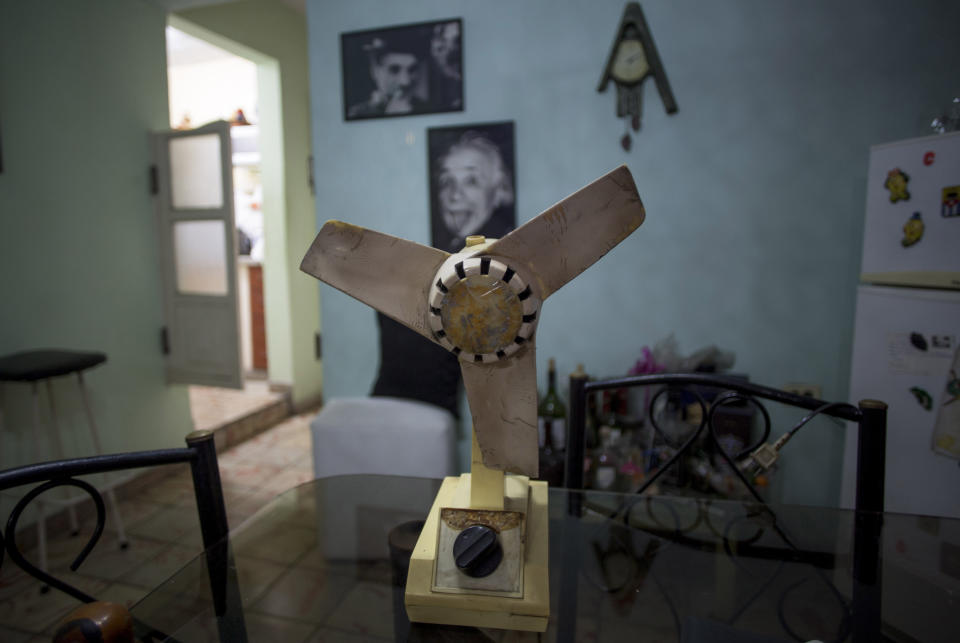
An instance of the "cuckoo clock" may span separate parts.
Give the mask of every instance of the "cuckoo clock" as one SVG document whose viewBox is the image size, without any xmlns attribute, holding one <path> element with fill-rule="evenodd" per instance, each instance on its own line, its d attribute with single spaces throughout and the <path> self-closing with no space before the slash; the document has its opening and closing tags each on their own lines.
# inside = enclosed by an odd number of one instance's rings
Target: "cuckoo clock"
<svg viewBox="0 0 960 643">
<path fill-rule="evenodd" d="M 629 133 L 629 127 L 639 132 L 642 109 L 642 94 L 644 81 L 652 76 L 655 81 L 667 113 L 672 114 L 677 111 L 677 106 L 665 72 L 639 3 L 630 2 L 626 6 L 611 47 L 597 91 L 603 93 L 611 80 L 615 83 L 617 91 L 617 116 L 627 119 L 629 125 L 621 141 L 625 150 L 629 151 L 632 140 Z"/>
</svg>

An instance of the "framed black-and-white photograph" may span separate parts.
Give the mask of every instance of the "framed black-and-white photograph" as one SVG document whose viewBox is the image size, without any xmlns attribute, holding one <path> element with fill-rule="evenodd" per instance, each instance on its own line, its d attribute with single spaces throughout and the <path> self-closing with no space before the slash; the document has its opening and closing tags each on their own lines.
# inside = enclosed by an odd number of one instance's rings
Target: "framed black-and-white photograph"
<svg viewBox="0 0 960 643">
<path fill-rule="evenodd" d="M 463 111 L 462 42 L 463 37 L 461 18 L 383 28 L 341 34 L 341 54 L 343 85 L 344 117 L 346 121 L 363 119 L 457 111 Z"/>
<path fill-rule="evenodd" d="M 483 235 L 489 238 L 500 238 L 516 227 L 514 122 L 500 122 L 427 129 L 430 187 L 431 229 L 431 243 L 434 247 L 453 253 L 463 249 L 466 236 Z"/>
</svg>

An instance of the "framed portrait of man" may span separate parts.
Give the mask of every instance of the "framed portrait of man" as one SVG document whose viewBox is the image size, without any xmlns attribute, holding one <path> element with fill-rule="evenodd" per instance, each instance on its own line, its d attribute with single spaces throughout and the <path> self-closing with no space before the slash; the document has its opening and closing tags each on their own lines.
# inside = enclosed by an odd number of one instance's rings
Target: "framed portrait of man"
<svg viewBox="0 0 960 643">
<path fill-rule="evenodd" d="M 427 132 L 431 218 L 431 244 L 435 247 L 452 253 L 462 251 L 467 235 L 481 235 L 491 238 L 500 238 L 516 227 L 514 122 L 499 122 L 449 127 L 429 128 Z"/>
<path fill-rule="evenodd" d="M 458 18 L 431 22 L 387 27 L 341 34 L 341 52 L 344 117 L 346 121 L 375 118 L 458 111 L 463 111 L 462 42 L 462 20 Z"/>
</svg>

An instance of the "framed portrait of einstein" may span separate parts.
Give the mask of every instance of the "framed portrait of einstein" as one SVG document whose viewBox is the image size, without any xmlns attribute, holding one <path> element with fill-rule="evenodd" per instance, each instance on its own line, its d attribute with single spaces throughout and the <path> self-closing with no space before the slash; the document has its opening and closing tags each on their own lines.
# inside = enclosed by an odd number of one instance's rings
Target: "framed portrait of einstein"
<svg viewBox="0 0 960 643">
<path fill-rule="evenodd" d="M 463 111 L 462 44 L 462 20 L 458 18 L 438 21 L 388 27 L 340 34 L 344 117 L 346 121 L 432 113 Z"/>
<path fill-rule="evenodd" d="M 499 122 L 449 127 L 431 128 L 427 129 L 431 218 L 431 245 L 451 253 L 462 251 L 467 235 L 481 235 L 491 238 L 500 238 L 516 227 L 514 122 Z"/>
</svg>

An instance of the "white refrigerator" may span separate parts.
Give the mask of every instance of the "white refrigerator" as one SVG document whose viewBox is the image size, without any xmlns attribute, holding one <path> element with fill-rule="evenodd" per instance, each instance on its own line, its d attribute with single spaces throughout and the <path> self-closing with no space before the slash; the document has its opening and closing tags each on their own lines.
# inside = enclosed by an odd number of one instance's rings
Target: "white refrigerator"
<svg viewBox="0 0 960 643">
<path fill-rule="evenodd" d="M 870 151 L 860 284 L 858 288 L 851 368 L 850 398 L 854 403 L 867 397 L 888 403 L 885 496 L 885 510 L 891 512 L 960 518 L 960 339 L 960 132 L 874 146 Z M 846 434 L 841 505 L 853 507 L 856 469 L 856 430 Z"/>
<path fill-rule="evenodd" d="M 960 345 L 960 133 L 920 138 L 870 148 L 861 275 L 857 295 L 851 367 L 850 400 L 877 399 L 888 404 L 885 488 L 885 517 L 882 537 L 883 577 L 882 609 L 885 623 L 918 640 L 944 643 L 957 640 L 955 629 L 944 625 L 956 620 L 956 596 L 960 594 Z M 846 431 L 841 506 L 854 506 L 857 430 Z"/>
</svg>

